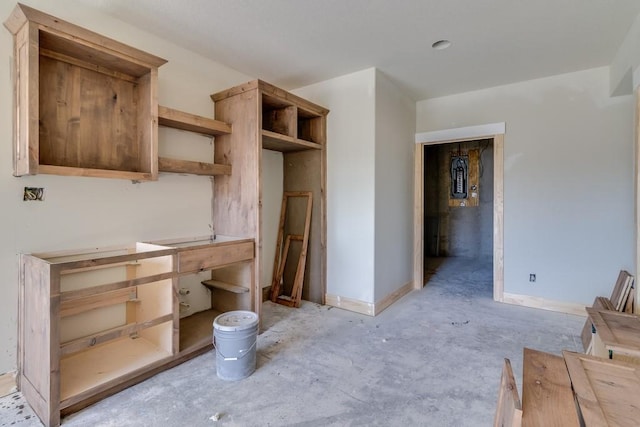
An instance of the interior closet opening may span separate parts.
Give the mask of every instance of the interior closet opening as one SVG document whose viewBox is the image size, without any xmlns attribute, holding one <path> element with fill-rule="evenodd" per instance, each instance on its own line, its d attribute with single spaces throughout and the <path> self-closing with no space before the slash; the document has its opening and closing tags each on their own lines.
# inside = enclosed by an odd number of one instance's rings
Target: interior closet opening
<svg viewBox="0 0 640 427">
<path fill-rule="evenodd" d="M 471 283 L 481 295 L 492 296 L 493 289 L 494 223 L 494 145 L 493 138 L 480 139 L 423 146 L 423 249 L 423 285 L 428 285 L 435 280 L 452 287 L 459 282 L 460 286 L 467 286 Z"/>
</svg>

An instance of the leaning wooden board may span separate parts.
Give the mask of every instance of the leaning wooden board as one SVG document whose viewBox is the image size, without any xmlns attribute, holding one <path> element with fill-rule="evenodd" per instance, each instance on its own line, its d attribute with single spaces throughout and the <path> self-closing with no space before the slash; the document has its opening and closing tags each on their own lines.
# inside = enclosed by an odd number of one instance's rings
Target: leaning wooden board
<svg viewBox="0 0 640 427">
<path fill-rule="evenodd" d="M 564 351 L 563 354 L 579 407 L 585 426 L 605 426 L 634 427 L 640 424 L 640 366 L 636 365 L 572 352 Z"/>
</svg>

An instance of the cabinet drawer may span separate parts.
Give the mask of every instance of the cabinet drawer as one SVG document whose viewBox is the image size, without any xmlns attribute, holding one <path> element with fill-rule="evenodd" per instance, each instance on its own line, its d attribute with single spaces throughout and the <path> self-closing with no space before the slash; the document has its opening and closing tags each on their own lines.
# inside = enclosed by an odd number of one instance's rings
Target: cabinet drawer
<svg viewBox="0 0 640 427">
<path fill-rule="evenodd" d="M 190 273 L 210 269 L 242 261 L 250 260 L 254 258 L 254 246 L 253 242 L 243 242 L 245 243 L 232 244 L 195 249 L 183 251 L 179 253 L 178 270 L 180 274 Z"/>
</svg>

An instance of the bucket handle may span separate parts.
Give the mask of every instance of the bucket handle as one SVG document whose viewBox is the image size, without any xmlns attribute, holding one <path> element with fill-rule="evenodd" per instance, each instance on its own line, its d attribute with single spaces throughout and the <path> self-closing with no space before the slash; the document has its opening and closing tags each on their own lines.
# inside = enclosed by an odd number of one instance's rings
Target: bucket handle
<svg viewBox="0 0 640 427">
<path fill-rule="evenodd" d="M 253 344 L 247 349 L 245 350 L 241 350 L 238 352 L 243 353 L 240 357 L 226 357 L 219 349 L 216 345 L 215 335 L 214 338 L 213 343 L 217 353 L 218 352 L 221 356 L 222 356 L 224 361 L 236 361 L 243 358 L 247 354 L 255 347 L 256 347 L 257 341 L 258 340 L 254 340 Z"/>
</svg>

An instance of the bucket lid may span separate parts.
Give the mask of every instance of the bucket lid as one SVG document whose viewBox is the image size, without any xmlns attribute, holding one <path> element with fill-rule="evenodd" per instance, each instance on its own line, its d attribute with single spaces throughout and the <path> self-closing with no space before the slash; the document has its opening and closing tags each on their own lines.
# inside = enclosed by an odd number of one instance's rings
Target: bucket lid
<svg viewBox="0 0 640 427">
<path fill-rule="evenodd" d="M 247 329 L 256 326 L 258 323 L 258 318 L 257 314 L 251 311 L 237 310 L 224 313 L 217 316 L 214 320 L 213 324 L 214 328 L 223 331 L 234 331 Z"/>
</svg>

